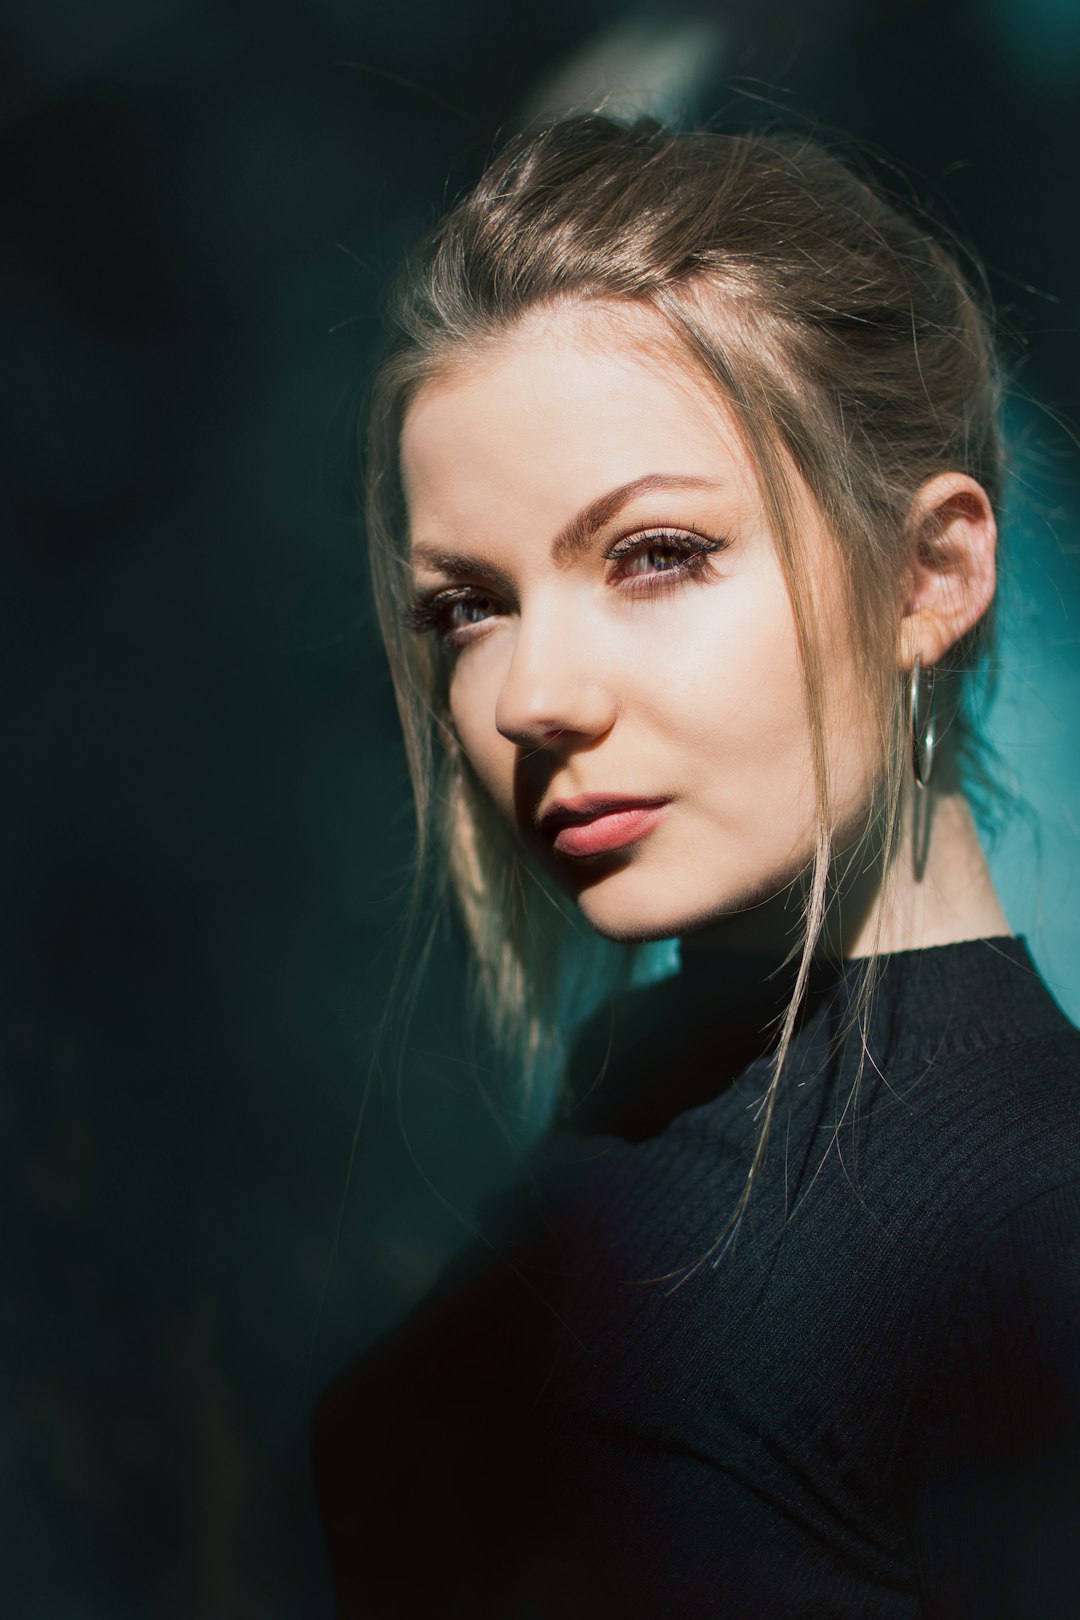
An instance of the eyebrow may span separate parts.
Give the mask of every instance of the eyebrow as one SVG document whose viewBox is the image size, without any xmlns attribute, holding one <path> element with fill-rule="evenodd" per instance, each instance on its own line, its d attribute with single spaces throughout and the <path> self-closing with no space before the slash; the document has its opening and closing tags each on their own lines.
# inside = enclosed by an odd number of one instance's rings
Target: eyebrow
<svg viewBox="0 0 1080 1620">
<path fill-rule="evenodd" d="M 719 487 L 715 480 L 693 475 L 651 473 L 620 485 L 594 499 L 573 516 L 556 535 L 552 543 L 551 556 L 557 568 L 566 568 L 579 558 L 595 534 L 612 521 L 625 506 L 638 497 L 661 490 L 709 488 Z M 472 572 L 484 575 L 501 586 L 508 584 L 504 571 L 480 558 L 418 543 L 412 549 L 412 558 L 444 573 Z"/>
<path fill-rule="evenodd" d="M 557 567 L 565 567 L 577 559 L 595 534 L 613 520 L 624 507 L 637 497 L 662 489 L 715 487 L 713 480 L 689 475 L 668 475 L 656 473 L 646 475 L 617 487 L 595 499 L 583 508 L 560 531 L 552 545 L 551 556 Z"/>
</svg>

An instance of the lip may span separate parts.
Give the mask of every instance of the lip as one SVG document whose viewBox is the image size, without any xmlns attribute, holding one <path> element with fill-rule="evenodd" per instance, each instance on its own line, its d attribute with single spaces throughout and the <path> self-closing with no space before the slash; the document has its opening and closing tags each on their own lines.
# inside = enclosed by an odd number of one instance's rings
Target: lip
<svg viewBox="0 0 1080 1620">
<path fill-rule="evenodd" d="M 538 818 L 541 831 L 555 834 L 553 844 L 558 853 L 579 858 L 624 848 L 646 836 L 665 816 L 671 802 L 669 798 L 637 798 L 616 794 L 597 793 L 555 802 Z"/>
</svg>

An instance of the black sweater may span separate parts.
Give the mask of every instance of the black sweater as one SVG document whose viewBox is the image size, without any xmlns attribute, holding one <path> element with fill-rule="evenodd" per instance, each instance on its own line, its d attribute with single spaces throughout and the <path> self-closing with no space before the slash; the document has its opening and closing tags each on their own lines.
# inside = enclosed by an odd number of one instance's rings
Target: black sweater
<svg viewBox="0 0 1080 1620">
<path fill-rule="evenodd" d="M 679 983 L 633 998 L 612 1080 L 534 1154 L 543 1197 L 533 1203 L 533 1226 L 493 1264 L 459 1263 L 430 1302 L 324 1399 L 316 1420 L 316 1479 L 343 1616 L 471 1620 L 738 1620 L 1071 1619 L 1080 1613 L 1080 1035 L 1052 1000 L 1022 941 L 1004 938 L 895 954 L 885 960 L 857 1093 L 858 1035 L 832 1050 L 851 1006 L 858 969 L 819 980 L 786 1068 L 765 1163 L 734 1244 L 687 1274 L 722 1231 L 743 1186 L 769 1063 L 763 1053 L 730 1080 L 715 1049 L 715 959 L 690 961 Z"/>
</svg>

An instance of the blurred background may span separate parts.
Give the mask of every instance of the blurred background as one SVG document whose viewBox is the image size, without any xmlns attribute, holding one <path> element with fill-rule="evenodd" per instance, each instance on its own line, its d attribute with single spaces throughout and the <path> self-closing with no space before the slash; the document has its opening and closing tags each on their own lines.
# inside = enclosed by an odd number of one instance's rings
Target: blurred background
<svg viewBox="0 0 1080 1620">
<path fill-rule="evenodd" d="M 493 1071 L 466 1025 L 461 944 L 451 926 L 437 939 L 399 1089 L 368 1074 L 408 879 L 413 820 L 393 704 L 367 596 L 354 444 L 365 381 L 379 346 L 378 295 L 399 255 L 478 171 L 498 131 L 524 114 L 597 101 L 732 127 L 781 116 L 843 130 L 897 161 L 922 199 L 980 249 L 1002 314 L 1018 391 L 1009 409 L 1016 464 L 1004 599 L 1001 695 L 984 719 L 1022 803 L 993 844 L 993 865 L 1012 917 L 1068 1011 L 1080 1017 L 1080 640 L 1077 409 L 1080 392 L 1080 233 L 1073 174 L 1080 151 L 1080 8 L 1065 0 L 720 0 L 628 6 L 609 0 L 373 4 L 347 0 L 6 0 L 0 10 L 3 131 L 0 644 L 5 673 L 0 1007 L 3 1278 L 0 1602 L 18 1620 L 320 1616 L 332 1608 L 306 1461 L 310 1404 L 329 1378 L 411 1306 L 468 1233 L 473 1211 L 508 1177 L 513 1154 L 480 1094 L 490 1089 L 513 1118 L 512 1078 Z"/>
</svg>

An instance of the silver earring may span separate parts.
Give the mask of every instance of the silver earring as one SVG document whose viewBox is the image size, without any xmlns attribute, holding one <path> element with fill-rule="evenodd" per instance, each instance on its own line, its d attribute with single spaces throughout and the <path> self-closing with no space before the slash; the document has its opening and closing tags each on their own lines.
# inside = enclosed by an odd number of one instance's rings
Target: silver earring
<svg viewBox="0 0 1080 1620">
<path fill-rule="evenodd" d="M 936 724 L 933 705 L 935 674 L 933 667 L 923 672 L 917 654 L 911 672 L 909 697 L 913 768 L 916 785 L 921 789 L 929 782 L 933 766 L 936 737 Z"/>
</svg>

